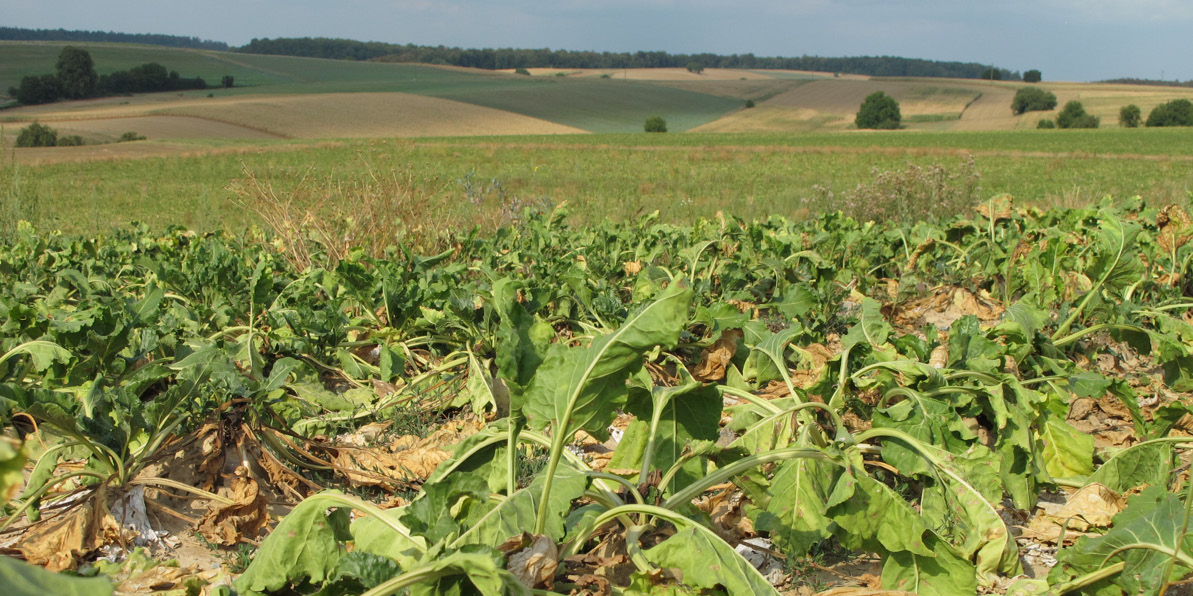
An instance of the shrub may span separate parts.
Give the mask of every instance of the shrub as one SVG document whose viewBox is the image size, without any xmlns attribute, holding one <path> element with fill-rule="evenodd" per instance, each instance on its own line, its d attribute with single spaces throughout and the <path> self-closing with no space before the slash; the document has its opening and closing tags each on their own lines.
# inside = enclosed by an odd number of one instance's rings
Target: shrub
<svg viewBox="0 0 1193 596">
<path fill-rule="evenodd" d="M 1120 109 L 1119 116 L 1119 125 L 1126 128 L 1135 128 L 1140 125 L 1142 117 L 1140 107 L 1134 104 L 1130 104 Z"/>
<path fill-rule="evenodd" d="M 531 73 L 525 68 L 519 68 L 515 69 L 514 74 L 529 76 L 530 76 Z"/>
<path fill-rule="evenodd" d="M 754 108 L 756 104 L 755 103 L 753 99 L 747 99 L 745 103 L 745 108 L 749 109 L 750 108 Z"/>
<path fill-rule="evenodd" d="M 85 144 L 83 138 L 78 135 L 66 135 L 58 138 L 56 145 L 60 147 L 67 146 L 81 146 Z"/>
<path fill-rule="evenodd" d="M 648 133 L 666 133 L 667 131 L 666 121 L 660 116 L 652 116 L 647 119 L 644 124 L 644 131 Z"/>
<path fill-rule="evenodd" d="M 221 86 L 224 88 L 232 88 L 234 85 L 234 77 L 231 75 L 224 75 L 221 79 Z"/>
<path fill-rule="evenodd" d="M 122 134 L 120 138 L 119 137 L 119 142 L 125 142 L 145 140 L 146 137 L 135 132 L 130 131 Z"/>
<path fill-rule="evenodd" d="M 1098 128 L 1100 124 L 1100 118 L 1089 114 L 1085 111 L 1083 105 L 1078 100 L 1073 100 L 1068 102 L 1057 116 L 1056 123 L 1059 128 Z"/>
<path fill-rule="evenodd" d="M 19 86 L 10 89 L 9 93 L 21 104 L 30 105 L 48 103 L 59 100 L 64 94 L 57 75 L 46 75 L 34 75 L 22 77 Z"/>
<path fill-rule="evenodd" d="M 1179 99 L 1158 105 L 1150 112 L 1145 125 L 1151 127 L 1178 126 L 1193 126 L 1193 102 L 1187 99 Z"/>
<path fill-rule="evenodd" d="M 1036 87 L 1025 87 L 1017 91 L 1013 99 L 1011 107 L 1014 114 L 1017 115 L 1030 111 L 1047 111 L 1055 108 L 1057 104 L 1057 97 L 1052 93 Z"/>
<path fill-rule="evenodd" d="M 871 129 L 896 129 L 900 127 L 901 121 L 901 115 L 899 105 L 896 100 L 880 90 L 867 96 L 861 105 L 855 119 L 855 123 L 858 128 Z"/>
<path fill-rule="evenodd" d="M 1048 119 L 1042 119 L 1038 121 L 1037 126 L 1038 129 L 1056 129 L 1056 124 L 1054 120 Z"/>
<path fill-rule="evenodd" d="M 57 131 L 47 126 L 35 122 L 20 131 L 16 140 L 16 147 L 52 147 L 57 145 L 58 139 Z"/>
<path fill-rule="evenodd" d="M 1023 73 L 1023 81 L 1029 83 L 1039 83 L 1042 79 L 1042 75 L 1040 71 L 1036 69 L 1031 69 Z"/>
</svg>

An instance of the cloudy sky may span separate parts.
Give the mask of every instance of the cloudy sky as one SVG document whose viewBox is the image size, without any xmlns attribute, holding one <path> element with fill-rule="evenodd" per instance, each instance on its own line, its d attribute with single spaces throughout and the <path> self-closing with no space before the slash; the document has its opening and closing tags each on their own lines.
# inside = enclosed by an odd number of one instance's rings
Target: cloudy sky
<svg viewBox="0 0 1193 596">
<path fill-rule="evenodd" d="M 1086 81 L 1122 77 L 1193 80 L 1193 0 L 339 0 L 56 0 L 50 1 L 0 0 L 0 25 L 33 28 L 62 28 L 192 36 L 241 45 L 256 37 L 341 37 L 361 40 L 473 48 L 506 47 L 609 51 L 661 50 L 671 52 L 752 53 L 759 56 L 835 56 L 885 55 L 991 64 L 1012 70 L 1040 69 L 1048 80 Z"/>
</svg>

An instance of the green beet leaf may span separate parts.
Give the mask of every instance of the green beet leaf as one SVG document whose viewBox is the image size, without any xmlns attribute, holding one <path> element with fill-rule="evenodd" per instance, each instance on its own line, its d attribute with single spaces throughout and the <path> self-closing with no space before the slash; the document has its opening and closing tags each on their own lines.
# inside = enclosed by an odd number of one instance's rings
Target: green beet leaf
<svg viewBox="0 0 1193 596">
<path fill-rule="evenodd" d="M 6 596 L 107 596 L 115 593 L 111 583 L 106 577 L 84 578 L 57 574 L 36 566 L 4 556 L 0 556 L 0 585 L 4 585 L 3 592 Z"/>
<path fill-rule="evenodd" d="M 607 427 L 626 400 L 626 379 L 641 365 L 644 354 L 657 346 L 673 347 L 687 321 L 692 291 L 677 281 L 670 284 L 654 301 L 633 315 L 617 330 L 597 338 L 586 348 L 574 350 L 554 343 L 526 389 L 524 411 L 528 428 L 539 430 L 548 428 L 567 437 L 582 429 L 600 438 L 607 437 Z"/>
<path fill-rule="evenodd" d="M 720 587 L 729 594 L 778 595 L 777 591 L 759 572 L 722 540 L 703 528 L 690 527 L 682 530 L 656 546 L 644 552 L 649 561 L 662 568 L 678 569 L 682 574 L 682 582 L 687 586 L 710 590 Z"/>
<path fill-rule="evenodd" d="M 884 562 L 882 573 L 882 584 L 885 589 L 905 591 L 925 596 L 961 596 L 977 593 L 977 583 L 974 565 L 943 540 L 928 532 L 925 536 L 925 545 L 932 551 L 932 556 L 924 556 L 909 552 L 893 552 Z"/>
<path fill-rule="evenodd" d="M 326 505 L 319 501 L 307 500 L 295 507 L 278 525 L 263 542 L 251 564 L 233 584 L 236 590 L 243 594 L 262 594 L 307 581 L 318 585 L 328 579 L 345 552 L 340 540 L 347 538 L 347 512 L 341 509 L 328 516 Z"/>
<path fill-rule="evenodd" d="M 1182 522 L 1185 518 L 1185 505 L 1180 498 L 1159 487 L 1150 487 L 1128 500 L 1127 508 L 1113 518 L 1113 526 L 1106 534 L 1096 537 L 1080 537 L 1073 545 L 1058 552 L 1058 565 L 1049 573 L 1048 582 L 1054 586 L 1120 562 L 1126 563 L 1121 572 L 1089 587 L 1099 594 L 1136 594 L 1149 596 L 1161 594 L 1169 581 L 1178 580 L 1193 573 L 1193 533 L 1182 533 Z"/>
</svg>

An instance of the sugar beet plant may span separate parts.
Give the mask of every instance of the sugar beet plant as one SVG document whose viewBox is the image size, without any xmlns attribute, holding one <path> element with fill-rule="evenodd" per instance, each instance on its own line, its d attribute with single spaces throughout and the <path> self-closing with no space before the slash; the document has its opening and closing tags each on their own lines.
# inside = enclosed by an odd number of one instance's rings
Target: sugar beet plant
<svg viewBox="0 0 1193 596">
<path fill-rule="evenodd" d="M 546 593 L 605 589 L 628 594 L 778 593 L 714 522 L 702 496 L 728 486 L 741 493 L 745 518 L 787 558 L 802 557 L 826 541 L 881 556 L 883 587 L 923 594 L 965 594 L 1002 585 L 1022 572 L 1015 529 L 1003 519 L 1009 511 L 1032 511 L 1042 491 L 1097 483 L 1130 499 L 1111 527 L 1060 549 L 1051 574 L 1009 584 L 1009 593 L 1157 593 L 1191 572 L 1187 485 L 1178 481 L 1187 439 L 1171 435 L 1190 405 L 1173 397 L 1140 401 L 1144 391 L 1170 396 L 1191 388 L 1193 329 L 1186 317 L 1191 228 L 1179 206 L 1157 211 L 1137 202 L 1088 210 L 1031 212 L 1000 198 L 981 206 L 975 219 L 883 226 L 834 215 L 803 222 L 702 221 L 686 228 L 647 221 L 571 231 L 561 214 L 533 215 L 487 239 L 464 235 L 449 252 L 428 259 L 394 249 L 385 259 L 350 253 L 331 269 L 293 270 L 260 244 L 173 232 L 155 239 L 145 231 L 107 243 L 39 237 L 28 228 L 0 259 L 18 295 L 7 296 L 2 391 L 5 419 L 23 434 L 32 419 L 64 439 L 58 454 L 91 460 L 82 484 L 122 490 L 141 481 L 138 464 L 206 419 L 237 410 L 242 430 L 291 466 L 318 464 L 271 438 L 283 427 L 312 433 L 390 416 L 396 400 L 419 399 L 426 387 L 447 385 L 455 394 L 435 407 L 468 407 L 495 415 L 482 431 L 464 440 L 404 507 L 387 510 L 335 490 L 310 495 L 272 531 L 245 572 L 223 591 L 244 594 Z M 1069 419 L 1075 400 L 1110 400 L 1129 413 L 1132 441 L 1118 449 L 1100 448 Z M 992 307 L 934 324 L 919 321 L 919 298 L 944 291 L 983 298 Z M 629 570 L 615 586 L 566 569 L 597 548 L 623 557 Z M 50 488 L 67 481 L 45 457 L 38 478 L 12 505 L 10 519 L 38 511 Z M 621 413 L 633 416 L 603 467 L 575 447 L 583 436 L 604 442 Z M 1129 352 L 1149 360 L 1155 373 L 1114 374 L 1088 363 Z M 381 396 L 373 379 L 399 389 Z"/>
</svg>

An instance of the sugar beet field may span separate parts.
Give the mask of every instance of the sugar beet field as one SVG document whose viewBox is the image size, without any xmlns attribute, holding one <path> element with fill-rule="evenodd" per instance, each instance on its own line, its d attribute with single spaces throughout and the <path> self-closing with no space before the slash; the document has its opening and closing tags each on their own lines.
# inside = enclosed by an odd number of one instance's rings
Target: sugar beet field
<svg viewBox="0 0 1193 596">
<path fill-rule="evenodd" d="M 775 137 L 698 135 L 335 142 L 316 147 L 202 147 L 203 156 L 19 166 L 5 163 L 0 228 L 0 550 L 0 576 L 13 594 L 331 595 L 352 594 L 925 594 L 1176 594 L 1193 572 L 1193 497 L 1189 448 L 1193 443 L 1193 222 L 1189 215 L 1188 144 L 1176 133 L 1043 136 L 1033 132 L 900 136 L 898 148 L 871 135 L 808 135 L 790 147 Z"/>
</svg>

